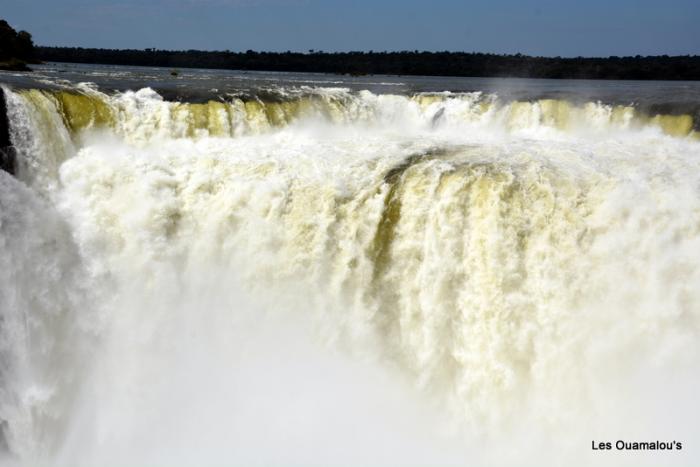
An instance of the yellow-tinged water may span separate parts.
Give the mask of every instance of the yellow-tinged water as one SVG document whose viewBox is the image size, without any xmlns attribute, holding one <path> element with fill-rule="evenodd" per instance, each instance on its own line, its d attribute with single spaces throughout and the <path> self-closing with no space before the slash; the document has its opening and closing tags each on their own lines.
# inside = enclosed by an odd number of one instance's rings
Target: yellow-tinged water
<svg viewBox="0 0 700 467">
<path fill-rule="evenodd" d="M 479 93 L 461 95 L 441 94 L 419 94 L 410 98 L 398 96 L 346 95 L 336 93 L 297 97 L 281 102 L 267 102 L 256 100 L 211 101 L 204 103 L 172 103 L 164 102 L 152 107 L 150 115 L 134 115 L 123 105 L 134 93 L 112 97 L 97 92 L 85 93 L 70 91 L 41 91 L 31 90 L 23 92 L 35 105 L 46 106 L 37 95 L 43 95 L 53 101 L 67 128 L 73 133 L 92 128 L 119 126 L 120 120 L 138 118 L 141 125 L 151 126 L 154 134 L 165 131 L 173 137 L 238 136 L 245 134 L 255 134 L 286 126 L 299 121 L 314 119 L 339 123 L 380 123 L 384 120 L 395 121 L 401 117 L 454 126 L 465 124 L 483 124 L 491 126 L 501 126 L 508 132 L 533 131 L 550 129 L 562 132 L 583 131 L 600 131 L 630 128 L 655 128 L 666 134 L 676 137 L 697 136 L 692 115 L 648 115 L 629 106 L 611 106 L 593 102 L 577 105 L 564 100 L 546 99 L 531 101 L 500 102 L 492 96 L 484 97 Z M 394 100 L 389 116 L 381 103 Z"/>
<path fill-rule="evenodd" d="M 68 127 L 74 132 L 95 126 L 97 127 L 113 125 L 114 119 L 113 110 L 108 102 L 99 97 L 65 91 L 59 91 L 51 94 L 56 100 L 58 104 L 58 109 Z"/>
<path fill-rule="evenodd" d="M 696 435 L 700 318 L 700 169 L 700 143 L 689 115 L 644 115 L 634 107 L 560 101 L 505 102 L 479 94 L 379 95 L 328 88 L 280 102 L 232 98 L 229 102 L 174 103 L 148 89 L 108 95 L 92 90 L 7 92 L 13 141 L 21 158 L 18 180 L 0 177 L 0 282 L 14 292 L 0 295 L 3 317 L 1 357 L 10 362 L 0 394 L 0 415 L 9 449 L 26 463 L 68 465 L 197 465 L 204 463 L 334 464 L 351 445 L 350 464 L 449 465 L 638 465 L 640 457 L 598 456 L 589 449 L 592 436 L 646 440 L 665 437 L 692 441 Z M 691 465 L 695 455 L 688 449 L 663 460 Z"/>
</svg>

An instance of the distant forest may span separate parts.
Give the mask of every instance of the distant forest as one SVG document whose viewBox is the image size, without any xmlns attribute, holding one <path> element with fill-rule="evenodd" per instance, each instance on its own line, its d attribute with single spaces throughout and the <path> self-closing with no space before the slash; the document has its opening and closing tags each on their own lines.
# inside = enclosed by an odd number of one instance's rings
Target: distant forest
<svg viewBox="0 0 700 467">
<path fill-rule="evenodd" d="M 35 52 L 31 34 L 25 31 L 18 32 L 14 29 L 4 20 L 0 19 L 0 70 L 9 70 L 28 71 L 29 69 L 26 65 L 27 62 L 33 62 L 35 59 Z"/>
<path fill-rule="evenodd" d="M 44 61 L 165 67 L 174 68 L 200 68 L 275 71 L 315 72 L 357 75 L 376 74 L 445 76 L 542 78 L 666 80 L 700 80 L 700 56 L 647 56 L 595 58 L 534 57 L 518 54 L 512 55 L 454 52 L 424 52 L 414 51 L 392 52 L 337 52 L 333 53 L 311 50 L 307 53 L 289 52 L 280 53 L 248 51 L 244 52 L 218 51 L 172 51 L 152 49 L 138 50 L 127 50 L 57 47 L 36 47 L 37 57 Z"/>
</svg>

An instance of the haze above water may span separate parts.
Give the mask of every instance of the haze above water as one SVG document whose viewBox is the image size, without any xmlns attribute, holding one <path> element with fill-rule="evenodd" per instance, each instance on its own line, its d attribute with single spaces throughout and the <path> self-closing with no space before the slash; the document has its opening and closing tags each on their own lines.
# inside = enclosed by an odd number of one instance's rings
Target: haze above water
<svg viewBox="0 0 700 467">
<path fill-rule="evenodd" d="M 134 90 L 149 87 L 157 90 L 168 99 L 202 100 L 229 95 L 255 96 L 266 90 L 308 87 L 344 87 L 355 91 L 368 90 L 376 94 L 408 94 L 422 92 L 474 92 L 497 93 L 503 100 L 564 99 L 576 102 L 599 101 L 610 104 L 658 106 L 662 109 L 696 109 L 700 107 L 700 82 L 686 81 L 645 81 L 557 80 L 510 78 L 477 78 L 369 75 L 358 77 L 316 73 L 296 73 L 195 69 L 178 69 L 56 63 L 34 65 L 35 73 L 4 73 L 3 82 L 23 87 L 54 86 L 61 83 L 70 85 L 81 82 L 92 82 L 104 91 L 115 90 L 119 91 Z M 172 76 L 171 71 L 176 71 L 177 76 Z"/>
</svg>

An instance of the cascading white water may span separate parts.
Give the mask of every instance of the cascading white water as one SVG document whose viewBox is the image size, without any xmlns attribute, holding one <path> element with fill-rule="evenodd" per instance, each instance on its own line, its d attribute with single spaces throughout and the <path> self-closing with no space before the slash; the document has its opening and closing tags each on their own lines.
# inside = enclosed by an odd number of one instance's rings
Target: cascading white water
<svg viewBox="0 0 700 467">
<path fill-rule="evenodd" d="M 602 465 L 683 464 L 694 458 L 697 410 L 692 405 L 700 340 L 700 147 L 687 116 L 641 117 L 631 108 L 549 101 L 501 104 L 495 96 L 432 94 L 405 97 L 324 88 L 277 103 L 241 101 L 188 104 L 166 102 L 150 89 L 107 96 L 85 87 L 80 94 L 6 90 L 12 137 L 21 159 L 19 181 L 0 173 L 0 224 L 3 337 L 0 409 L 6 441 L 15 461 L 64 465 L 304 465 L 518 463 Z M 685 451 L 634 456 L 590 452 L 591 439 L 682 441 Z"/>
</svg>

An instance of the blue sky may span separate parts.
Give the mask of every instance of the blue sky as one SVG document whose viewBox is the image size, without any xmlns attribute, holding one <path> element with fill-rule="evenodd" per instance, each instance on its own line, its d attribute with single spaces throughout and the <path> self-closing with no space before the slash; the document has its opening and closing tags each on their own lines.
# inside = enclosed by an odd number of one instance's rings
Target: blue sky
<svg viewBox="0 0 700 467">
<path fill-rule="evenodd" d="M 365 50 L 440 50 L 512 53 L 552 56 L 587 56 L 669 54 L 700 54 L 700 0 L 488 0 L 468 1 L 446 0 L 421 1 L 411 0 L 3 0 L 0 15 L 14 26 L 31 32 L 37 44 L 86 47 L 233 50 L 305 51 L 311 49 L 330 51 Z"/>
</svg>

